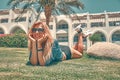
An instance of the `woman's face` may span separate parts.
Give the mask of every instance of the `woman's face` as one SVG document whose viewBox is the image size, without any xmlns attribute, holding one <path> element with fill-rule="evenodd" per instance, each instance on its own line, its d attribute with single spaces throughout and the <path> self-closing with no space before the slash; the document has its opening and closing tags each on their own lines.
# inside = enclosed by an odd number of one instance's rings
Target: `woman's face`
<svg viewBox="0 0 120 80">
<path fill-rule="evenodd" d="M 33 37 L 36 41 L 37 40 L 43 37 L 44 35 L 44 29 L 42 24 L 37 24 L 39 25 L 35 25 L 34 29 L 33 27 L 32 30 Z"/>
</svg>

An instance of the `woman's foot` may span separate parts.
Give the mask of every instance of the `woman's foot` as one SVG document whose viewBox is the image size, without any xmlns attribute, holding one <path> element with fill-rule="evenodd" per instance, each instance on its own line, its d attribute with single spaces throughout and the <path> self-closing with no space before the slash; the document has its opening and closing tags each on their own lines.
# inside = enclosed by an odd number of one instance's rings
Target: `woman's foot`
<svg viewBox="0 0 120 80">
<path fill-rule="evenodd" d="M 88 36 L 93 34 L 93 32 L 89 30 L 88 30 L 84 32 L 83 35 L 84 38 L 88 37 Z"/>
<path fill-rule="evenodd" d="M 75 28 L 75 32 L 76 31 L 79 33 L 83 32 L 82 31 L 81 24 L 80 24 Z"/>
</svg>

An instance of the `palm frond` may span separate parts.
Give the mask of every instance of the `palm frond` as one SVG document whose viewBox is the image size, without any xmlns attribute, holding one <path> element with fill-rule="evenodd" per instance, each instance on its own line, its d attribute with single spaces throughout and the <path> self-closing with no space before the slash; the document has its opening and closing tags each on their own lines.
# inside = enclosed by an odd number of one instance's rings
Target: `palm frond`
<svg viewBox="0 0 120 80">
<path fill-rule="evenodd" d="M 9 0 L 7 4 L 9 6 L 10 5 L 15 1 L 17 0 Z"/>
<path fill-rule="evenodd" d="M 74 1 L 65 2 L 65 4 L 79 8 L 84 9 L 84 4 L 82 3 L 78 0 L 72 0 Z"/>
<path fill-rule="evenodd" d="M 37 13 L 41 12 L 42 8 L 43 8 L 41 4 L 40 6 L 38 6 L 37 10 L 36 8 Z"/>
<path fill-rule="evenodd" d="M 19 6 L 19 1 L 17 0 L 16 2 L 15 0 L 12 6 L 12 9 L 14 9 Z"/>
<path fill-rule="evenodd" d="M 78 1 L 78 0 L 75 0 L 71 1 L 60 1 L 56 4 L 58 5 L 54 7 L 57 8 L 60 12 L 62 14 L 69 14 L 76 13 L 74 9 L 75 8 L 79 9 L 82 8 L 83 10 L 84 6 L 81 2 Z"/>
<path fill-rule="evenodd" d="M 22 16 L 22 14 L 20 15 L 15 18 L 15 22 L 18 22 L 19 20 Z"/>
<path fill-rule="evenodd" d="M 29 10 L 31 10 L 31 6 L 32 7 L 35 8 L 36 12 L 35 13 L 37 12 L 38 13 L 36 19 L 37 21 L 39 17 L 41 12 L 44 11 L 45 11 L 46 21 L 47 22 L 49 23 L 49 20 L 46 18 L 49 18 L 50 20 L 51 14 L 54 15 L 67 14 L 71 14 L 76 13 L 75 8 L 77 8 L 79 10 L 84 9 L 84 6 L 82 2 L 79 1 L 81 0 L 68 0 L 70 1 L 66 0 L 9 0 L 8 5 L 11 5 L 13 10 L 14 9 L 17 7 L 19 7 L 20 4 L 21 6 L 21 3 L 25 3 L 23 4 L 25 5 L 22 4 L 23 6 L 22 9 L 23 10 L 21 13 L 22 15 L 24 12 L 24 11 Z M 34 4 L 34 7 L 33 6 Z"/>
<path fill-rule="evenodd" d="M 39 6 L 37 9 L 38 16 L 37 14 L 36 22 L 38 20 L 42 11 L 42 6 Z"/>
<path fill-rule="evenodd" d="M 56 15 L 60 15 L 60 13 L 58 9 L 56 8 L 52 10 L 52 14 L 53 16 Z"/>
<path fill-rule="evenodd" d="M 36 21 L 38 21 L 40 16 L 41 12 L 39 12 L 36 18 Z"/>
</svg>

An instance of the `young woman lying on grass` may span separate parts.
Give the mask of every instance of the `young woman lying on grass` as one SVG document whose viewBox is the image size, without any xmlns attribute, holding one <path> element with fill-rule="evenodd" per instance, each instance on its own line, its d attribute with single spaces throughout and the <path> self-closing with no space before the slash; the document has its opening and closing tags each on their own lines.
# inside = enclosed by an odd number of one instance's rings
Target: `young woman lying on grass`
<svg viewBox="0 0 120 80">
<path fill-rule="evenodd" d="M 66 47 L 67 50 L 63 51 L 61 49 L 60 45 L 59 45 L 57 40 L 53 39 L 49 29 L 47 25 L 42 22 L 38 22 L 34 23 L 30 30 L 28 35 L 29 39 L 28 38 L 29 42 L 29 47 L 30 53 L 29 60 L 32 65 L 39 65 L 43 66 L 48 65 L 53 62 L 56 61 L 60 61 L 67 60 L 73 58 L 81 58 L 83 53 L 83 37 L 85 37 L 89 35 L 90 34 L 84 35 L 83 36 L 82 29 L 79 27 L 78 26 L 75 30 L 78 32 L 79 36 L 78 42 L 77 42 L 75 46 L 71 47 Z"/>
</svg>

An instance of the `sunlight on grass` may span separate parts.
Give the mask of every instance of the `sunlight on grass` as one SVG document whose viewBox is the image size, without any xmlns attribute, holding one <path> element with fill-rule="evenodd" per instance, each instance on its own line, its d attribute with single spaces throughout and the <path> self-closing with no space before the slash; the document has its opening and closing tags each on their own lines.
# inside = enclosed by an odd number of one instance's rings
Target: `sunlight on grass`
<svg viewBox="0 0 120 80">
<path fill-rule="evenodd" d="M 29 52 L 27 48 L 0 48 L 0 80 L 119 80 L 120 78 L 120 62 L 118 60 L 96 59 L 87 57 L 86 53 L 82 58 L 78 59 L 73 59 L 60 62 L 56 63 L 51 64 L 53 65 L 47 66 L 43 66 L 45 67 L 39 66 L 26 65 L 26 64 L 28 60 Z"/>
</svg>

